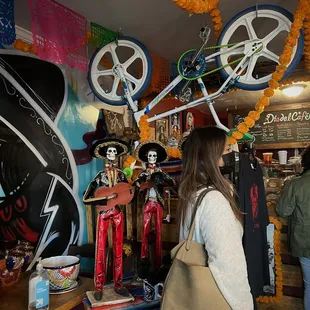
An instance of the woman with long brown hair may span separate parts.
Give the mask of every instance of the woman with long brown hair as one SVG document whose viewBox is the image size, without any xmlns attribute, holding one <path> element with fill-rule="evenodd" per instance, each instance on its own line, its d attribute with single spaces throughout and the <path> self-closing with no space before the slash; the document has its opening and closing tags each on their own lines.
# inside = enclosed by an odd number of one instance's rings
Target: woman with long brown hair
<svg viewBox="0 0 310 310">
<path fill-rule="evenodd" d="M 229 181 L 222 176 L 220 168 L 225 165 L 222 157 L 231 152 L 226 132 L 216 127 L 195 128 L 185 141 L 182 158 L 183 164 L 182 178 L 179 189 L 179 201 L 180 237 L 181 241 L 187 238 L 192 218 L 192 214 L 196 214 L 194 219 L 195 223 L 195 228 L 193 240 L 204 245 L 208 254 L 208 265 L 220 291 L 232 309 L 249 310 L 253 309 L 253 300 L 248 281 L 246 263 L 242 243 L 243 230 L 242 225 L 242 215 L 236 204 L 233 188 Z M 195 212 L 193 208 L 196 199 L 203 190 L 211 186 L 214 190 L 208 192 Z"/>
</svg>

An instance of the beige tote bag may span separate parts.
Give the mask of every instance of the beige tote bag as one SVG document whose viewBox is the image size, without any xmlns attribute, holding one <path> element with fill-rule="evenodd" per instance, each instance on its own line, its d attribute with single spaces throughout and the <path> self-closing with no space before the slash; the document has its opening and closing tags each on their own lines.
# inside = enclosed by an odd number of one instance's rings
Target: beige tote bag
<svg viewBox="0 0 310 310">
<path fill-rule="evenodd" d="M 204 245 L 198 243 L 192 240 L 195 226 L 195 217 L 196 211 L 205 195 L 213 189 L 211 188 L 203 191 L 199 196 L 195 204 L 189 235 L 187 239 L 180 243 L 171 251 L 171 255 L 173 262 L 165 282 L 161 307 L 162 310 L 225 310 L 231 309 L 219 289 L 212 275 L 210 270 L 207 266 L 208 257 Z"/>
</svg>

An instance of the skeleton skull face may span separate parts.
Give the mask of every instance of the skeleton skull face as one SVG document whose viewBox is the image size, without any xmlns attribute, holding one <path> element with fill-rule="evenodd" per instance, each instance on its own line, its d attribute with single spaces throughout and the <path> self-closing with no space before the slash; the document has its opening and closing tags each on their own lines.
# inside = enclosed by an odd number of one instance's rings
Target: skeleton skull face
<svg viewBox="0 0 310 310">
<path fill-rule="evenodd" d="M 148 152 L 148 163 L 152 164 L 156 164 L 157 160 L 157 152 L 153 150 L 152 150 Z"/>
<path fill-rule="evenodd" d="M 111 161 L 114 161 L 116 159 L 117 153 L 117 149 L 114 147 L 108 147 L 107 152 L 107 159 Z"/>
</svg>

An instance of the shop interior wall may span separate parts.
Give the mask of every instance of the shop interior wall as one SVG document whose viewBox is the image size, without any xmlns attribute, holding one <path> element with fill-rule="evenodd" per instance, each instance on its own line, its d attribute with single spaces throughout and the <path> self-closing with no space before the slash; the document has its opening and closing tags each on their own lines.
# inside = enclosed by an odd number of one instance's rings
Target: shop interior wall
<svg viewBox="0 0 310 310">
<path fill-rule="evenodd" d="M 207 114 L 203 112 L 196 108 L 190 108 L 180 113 L 184 113 L 189 111 L 193 113 L 195 117 L 195 126 L 198 127 L 208 126 L 215 125 L 214 119 L 213 118 L 211 114 Z M 185 103 L 183 103 L 178 100 L 173 98 L 168 98 L 170 99 L 165 99 L 161 101 L 158 105 L 153 108 L 149 115 L 150 117 L 167 111 L 176 107 L 182 106 Z M 228 124 L 228 115 L 225 111 L 221 113 L 217 113 L 219 118 L 222 123 L 223 124 L 227 126 Z M 155 138 L 155 121 L 150 124 L 151 130 L 151 138 Z M 181 117 L 181 129 L 183 125 L 183 117 Z"/>
</svg>

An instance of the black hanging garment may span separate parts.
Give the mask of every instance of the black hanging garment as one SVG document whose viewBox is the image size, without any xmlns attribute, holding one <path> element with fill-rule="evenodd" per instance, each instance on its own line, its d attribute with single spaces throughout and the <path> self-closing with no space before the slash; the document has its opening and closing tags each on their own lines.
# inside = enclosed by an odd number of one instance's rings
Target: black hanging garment
<svg viewBox="0 0 310 310">
<path fill-rule="evenodd" d="M 249 283 L 254 298 L 263 295 L 263 285 L 270 285 L 270 281 L 268 257 L 267 231 L 266 230 L 269 220 L 265 194 L 264 184 L 262 170 L 257 160 L 240 154 L 239 175 L 237 186 L 239 197 L 240 208 L 242 212 L 246 213 L 244 216 L 244 230 L 243 243 L 247 265 Z"/>
</svg>

